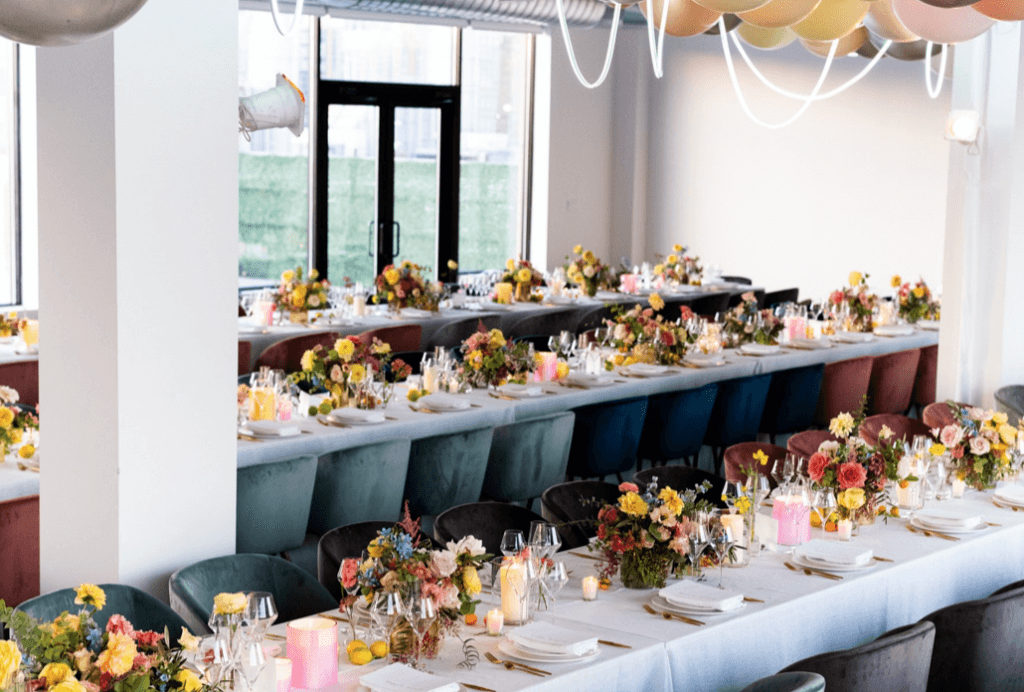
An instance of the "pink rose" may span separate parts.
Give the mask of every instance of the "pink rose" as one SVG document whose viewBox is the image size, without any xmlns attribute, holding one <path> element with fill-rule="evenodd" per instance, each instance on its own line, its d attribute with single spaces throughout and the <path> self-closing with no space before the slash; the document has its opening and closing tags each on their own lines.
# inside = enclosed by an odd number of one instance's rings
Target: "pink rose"
<svg viewBox="0 0 1024 692">
<path fill-rule="evenodd" d="M 135 634 L 135 630 L 131 623 L 120 614 L 113 614 L 107 622 L 106 631 L 109 633 L 113 633 L 125 635 L 134 638 Z"/>
<path fill-rule="evenodd" d="M 963 429 L 956 425 L 948 425 L 940 431 L 939 438 L 940 442 L 946 447 L 951 449 L 959 445 L 963 438 Z"/>
<path fill-rule="evenodd" d="M 821 481 L 827 468 L 830 463 L 830 458 L 825 454 L 819 451 L 812 455 L 808 463 L 807 472 L 812 481 L 817 482 Z"/>
<path fill-rule="evenodd" d="M 341 568 L 340 581 L 345 589 L 352 589 L 356 587 L 359 564 L 358 560 L 354 559 L 347 559 L 343 561 Z"/>
<path fill-rule="evenodd" d="M 861 465 L 855 462 L 849 462 L 839 466 L 837 476 L 842 490 L 853 488 L 863 488 L 867 475 L 866 469 Z"/>
<path fill-rule="evenodd" d="M 342 370 L 340 366 L 336 364 L 332 368 L 330 374 L 330 379 L 336 382 L 341 382 L 343 379 L 343 374 Z"/>
<path fill-rule="evenodd" d="M 629 482 L 624 482 L 619 485 L 618 491 L 625 493 L 630 492 L 638 493 L 639 489 L 637 485 L 633 483 Z"/>
<path fill-rule="evenodd" d="M 836 290 L 830 296 L 830 302 L 835 305 L 841 305 L 844 301 L 844 295 L 842 291 Z"/>
<path fill-rule="evenodd" d="M 991 448 L 990 442 L 984 437 L 980 436 L 971 439 L 970 446 L 973 455 L 980 456 L 988 454 Z"/>
</svg>

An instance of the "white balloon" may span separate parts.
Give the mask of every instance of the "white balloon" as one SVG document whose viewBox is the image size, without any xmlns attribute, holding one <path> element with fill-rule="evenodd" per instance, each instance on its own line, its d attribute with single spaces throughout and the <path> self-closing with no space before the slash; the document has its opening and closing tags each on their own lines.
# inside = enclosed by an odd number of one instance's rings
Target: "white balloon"
<svg viewBox="0 0 1024 692">
<path fill-rule="evenodd" d="M 146 0 L 0 0 L 0 35 L 17 42 L 39 46 L 63 46 L 75 44 L 95 38 L 112 30 L 129 19 L 145 4 Z"/>
</svg>

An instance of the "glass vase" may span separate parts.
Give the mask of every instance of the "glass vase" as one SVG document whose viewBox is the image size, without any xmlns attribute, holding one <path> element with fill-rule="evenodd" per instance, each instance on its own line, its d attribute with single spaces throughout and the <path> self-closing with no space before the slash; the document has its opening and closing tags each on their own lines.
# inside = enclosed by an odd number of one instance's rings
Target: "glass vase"
<svg viewBox="0 0 1024 692">
<path fill-rule="evenodd" d="M 664 588 L 669 572 L 670 562 L 667 557 L 655 554 L 652 550 L 630 550 L 623 555 L 620 565 L 620 581 L 624 587 L 632 589 Z"/>
</svg>

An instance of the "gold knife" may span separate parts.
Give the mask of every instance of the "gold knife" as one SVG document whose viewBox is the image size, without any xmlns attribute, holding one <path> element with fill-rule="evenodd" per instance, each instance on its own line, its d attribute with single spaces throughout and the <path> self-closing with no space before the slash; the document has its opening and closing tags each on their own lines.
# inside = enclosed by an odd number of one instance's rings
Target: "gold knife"
<svg viewBox="0 0 1024 692">
<path fill-rule="evenodd" d="M 262 442 L 263 440 L 257 438 L 252 436 L 246 435 L 238 432 L 237 439 L 253 442 Z"/>
<path fill-rule="evenodd" d="M 1000 508 L 1009 509 L 1015 512 L 1020 511 L 1020 508 L 1008 505 L 1004 505 L 997 502 L 993 499 L 993 504 Z"/>
<path fill-rule="evenodd" d="M 931 530 L 920 529 L 909 524 L 906 526 L 911 532 L 925 534 L 923 535 L 938 537 L 950 541 L 958 541 L 961 539 L 949 535 Z"/>
<path fill-rule="evenodd" d="M 895 561 L 891 559 L 886 558 L 875 555 L 874 559 L 878 561 L 885 562 L 894 563 Z"/>
<path fill-rule="evenodd" d="M 746 602 L 760 603 L 764 603 L 766 601 L 759 599 L 745 596 L 743 600 Z"/>
<path fill-rule="evenodd" d="M 598 640 L 599 645 L 600 644 L 620 648 L 629 649 L 633 648 L 631 646 L 615 642 L 604 640 Z"/>
<path fill-rule="evenodd" d="M 602 560 L 603 558 L 596 556 L 588 554 L 572 551 L 567 551 L 572 555 L 579 557 L 588 559 L 598 561 Z"/>
<path fill-rule="evenodd" d="M 667 620 L 676 619 L 691 625 L 702 626 L 706 623 L 679 614 L 667 612 L 660 612 L 656 610 L 648 604 L 644 604 L 643 607 L 648 613 L 662 617 Z"/>
<path fill-rule="evenodd" d="M 467 683 L 461 682 L 460 685 L 469 689 L 476 690 L 480 692 L 495 692 L 495 690 L 488 688 Z"/>
<path fill-rule="evenodd" d="M 843 580 L 842 576 L 837 575 L 827 572 L 811 568 L 794 566 L 787 561 L 785 564 L 788 568 L 794 571 L 802 571 L 809 576 L 814 575 L 834 580 Z"/>
</svg>

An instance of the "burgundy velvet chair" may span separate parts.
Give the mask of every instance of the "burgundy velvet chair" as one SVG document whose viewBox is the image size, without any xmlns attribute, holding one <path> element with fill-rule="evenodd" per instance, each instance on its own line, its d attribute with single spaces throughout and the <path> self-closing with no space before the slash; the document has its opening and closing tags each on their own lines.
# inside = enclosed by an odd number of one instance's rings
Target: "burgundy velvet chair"
<svg viewBox="0 0 1024 692">
<path fill-rule="evenodd" d="M 332 348 L 334 344 L 342 335 L 336 333 L 319 333 L 288 338 L 272 345 L 262 352 L 257 360 L 255 370 L 265 366 L 275 369 L 282 369 L 289 373 L 301 371 L 301 359 L 304 353 L 319 344 L 327 349 Z"/>
<path fill-rule="evenodd" d="M 238 375 L 243 375 L 252 371 L 251 362 L 252 342 L 242 340 L 238 342 Z"/>
<path fill-rule="evenodd" d="M 956 422 L 956 417 L 953 411 L 949 406 L 947 402 L 935 402 L 925 407 L 922 415 L 922 419 L 929 429 L 942 428 Z M 973 405 L 959 402 L 953 402 L 957 405 L 964 408 L 971 408 Z"/>
<path fill-rule="evenodd" d="M 40 554 L 39 495 L 0 502 L 0 597 L 11 607 L 40 595 Z"/>
<path fill-rule="evenodd" d="M 370 341 L 375 337 L 381 341 L 390 345 L 393 352 L 421 350 L 422 328 L 418 323 L 398 326 L 381 328 L 365 332 L 358 335 L 361 340 Z"/>
<path fill-rule="evenodd" d="M 917 406 L 919 413 L 926 406 L 936 401 L 937 366 L 938 356 L 938 345 L 922 347 L 911 400 L 911 408 Z"/>
<path fill-rule="evenodd" d="M 837 438 L 827 431 L 815 431 L 807 431 L 795 434 L 788 439 L 787 444 L 788 451 L 793 453 L 802 458 L 809 459 L 818 449 L 823 441 L 837 441 Z"/>
<path fill-rule="evenodd" d="M 745 468 L 756 467 L 759 474 L 767 477 L 772 488 L 776 487 L 777 483 L 771 475 L 773 464 L 777 461 L 784 460 L 790 450 L 770 444 L 755 442 L 746 442 L 733 445 L 726 449 L 724 453 L 724 463 L 726 479 L 731 482 L 745 482 L 747 475 L 743 470 Z M 753 460 L 753 454 L 761 450 L 768 458 L 768 463 L 762 466 Z"/>
<path fill-rule="evenodd" d="M 868 413 L 872 415 L 883 413 L 903 413 L 909 408 L 916 378 L 920 356 L 920 348 L 875 357 L 872 369 L 868 395 Z"/>
<path fill-rule="evenodd" d="M 25 360 L 0 364 L 0 384 L 14 389 L 19 393 L 19 403 L 34 407 L 38 404 L 39 380 L 38 360 Z"/>
<path fill-rule="evenodd" d="M 913 440 L 914 436 L 921 435 L 931 438 L 930 428 L 922 421 L 897 414 L 884 413 L 871 416 L 865 419 L 860 427 L 860 435 L 870 446 L 876 446 L 878 439 L 878 435 L 883 426 L 887 426 L 893 433 L 894 439 L 904 439 L 909 445 Z"/>
<path fill-rule="evenodd" d="M 831 419 L 844 412 L 853 414 L 860 409 L 863 398 L 867 395 L 871 379 L 873 356 L 862 357 L 826 364 L 823 371 L 822 384 L 814 419 L 816 424 L 827 428 Z"/>
</svg>

